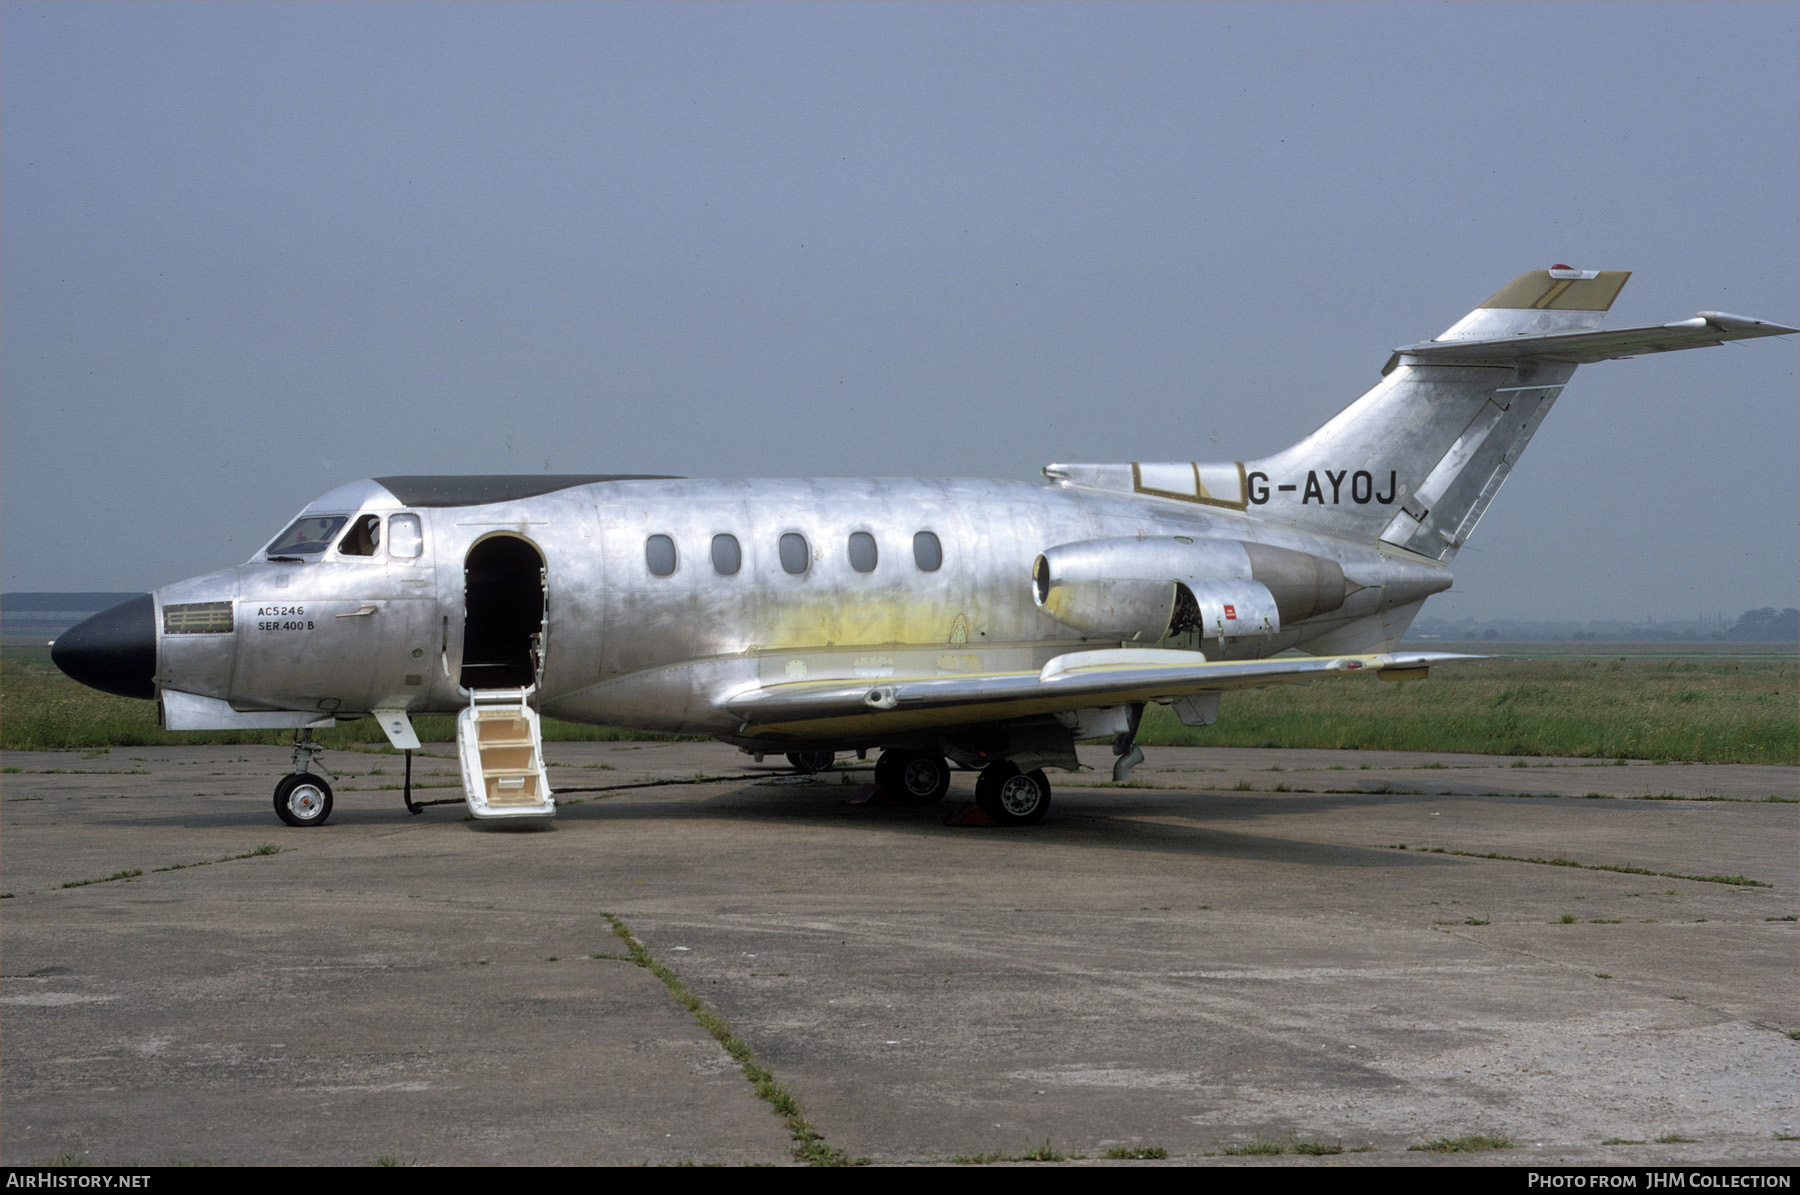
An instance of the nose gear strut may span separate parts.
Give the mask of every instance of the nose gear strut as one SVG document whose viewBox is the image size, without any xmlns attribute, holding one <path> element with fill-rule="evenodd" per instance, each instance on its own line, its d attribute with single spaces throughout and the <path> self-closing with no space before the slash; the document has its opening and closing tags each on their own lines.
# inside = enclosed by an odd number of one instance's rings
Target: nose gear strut
<svg viewBox="0 0 1800 1195">
<path fill-rule="evenodd" d="M 339 778 L 321 759 L 326 747 L 317 741 L 312 729 L 296 729 L 292 746 L 292 772 L 278 783 L 274 791 L 274 804 L 278 817 L 292 827 L 310 827 L 324 824 L 332 809 L 332 790 L 328 780 L 334 782 Z M 405 764 L 403 802 L 409 813 L 419 815 L 427 806 L 460 803 L 460 799 L 415 802 L 412 798 L 412 750 L 404 750 Z"/>
<path fill-rule="evenodd" d="M 309 828 L 321 825 L 329 818 L 332 808 L 332 790 L 327 780 L 313 774 L 315 767 L 332 781 L 338 778 L 319 758 L 325 748 L 316 741 L 312 729 L 303 728 L 295 731 L 292 759 L 293 772 L 281 780 L 274 789 L 273 802 L 276 813 L 284 823 L 297 828 Z"/>
</svg>

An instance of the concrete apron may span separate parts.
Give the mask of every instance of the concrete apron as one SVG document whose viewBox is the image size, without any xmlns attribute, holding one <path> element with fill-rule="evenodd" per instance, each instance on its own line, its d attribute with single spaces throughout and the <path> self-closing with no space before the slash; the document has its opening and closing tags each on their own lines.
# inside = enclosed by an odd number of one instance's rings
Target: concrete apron
<svg viewBox="0 0 1800 1195">
<path fill-rule="evenodd" d="M 275 822 L 268 793 L 287 768 L 285 749 L 212 747 L 8 754 L 5 759 L 0 1075 L 5 1163 L 464 1163 L 790 1162 L 795 1140 L 724 1050 L 652 973 L 631 963 L 606 914 L 614 914 L 773 1072 L 829 1146 L 881 1164 L 1160 1146 L 1172 1161 L 1286 1164 L 1560 1162 L 1630 1165 L 1794 1161 L 1800 1054 L 1796 954 L 1796 769 L 1653 765 L 1389 753 L 1153 748 L 1130 788 L 1109 785 L 1106 749 L 1082 749 L 1097 772 L 1059 776 L 1048 820 L 1025 831 L 947 827 L 945 812 L 973 798 L 967 773 L 937 809 L 847 802 L 870 779 L 866 767 L 796 781 L 716 744 L 549 744 L 561 812 L 548 830 L 472 826 L 457 805 L 405 814 L 396 755 L 336 753 L 337 809 L 326 827 L 294 831 Z M 415 762 L 420 798 L 456 795 L 454 762 L 442 746 Z M 1257 1141 L 1373 1148 L 1329 1157 L 1226 1155 Z M 1408 1147 L 1475 1134 L 1510 1138 L 1503 1153 L 1433 1155 Z M 580 794 L 570 789 L 693 779 L 731 778 Z"/>
</svg>

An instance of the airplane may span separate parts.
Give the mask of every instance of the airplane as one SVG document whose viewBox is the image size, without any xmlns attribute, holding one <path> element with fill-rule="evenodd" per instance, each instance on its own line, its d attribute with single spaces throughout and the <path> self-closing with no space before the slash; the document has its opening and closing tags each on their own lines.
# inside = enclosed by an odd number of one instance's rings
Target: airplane
<svg viewBox="0 0 1800 1195">
<path fill-rule="evenodd" d="M 1214 723 L 1224 691 L 1361 674 L 1412 680 L 1459 655 L 1400 649 L 1401 638 L 1427 598 L 1452 586 L 1450 564 L 1579 364 L 1793 333 L 1796 329 L 1715 311 L 1664 324 L 1604 331 L 1600 324 L 1630 274 L 1556 266 L 1523 274 L 1435 339 L 1394 349 L 1375 386 L 1304 440 L 1261 460 L 1048 464 L 1041 482 L 909 479 L 696 480 L 650 475 L 387 476 L 342 485 L 316 500 L 248 562 L 142 594 L 85 620 L 53 642 L 53 661 L 74 680 L 107 692 L 156 701 L 167 730 L 293 728 L 295 769 L 274 788 L 275 813 L 291 827 L 318 827 L 330 817 L 333 796 L 314 730 L 370 715 L 409 762 L 418 744 L 412 716 L 453 712 L 467 807 L 474 819 L 548 818 L 556 803 L 543 766 L 541 714 L 574 722 L 711 736 L 757 756 L 780 752 L 804 772 L 829 766 L 839 751 L 878 752 L 875 783 L 905 803 L 934 804 L 948 791 L 952 764 L 978 770 L 975 803 L 1000 825 L 1033 825 L 1052 800 L 1045 767 L 1077 768 L 1076 742 L 1110 738 L 1121 781 L 1143 757 L 1135 741 L 1145 705 L 1160 702 L 1191 727 Z"/>
</svg>

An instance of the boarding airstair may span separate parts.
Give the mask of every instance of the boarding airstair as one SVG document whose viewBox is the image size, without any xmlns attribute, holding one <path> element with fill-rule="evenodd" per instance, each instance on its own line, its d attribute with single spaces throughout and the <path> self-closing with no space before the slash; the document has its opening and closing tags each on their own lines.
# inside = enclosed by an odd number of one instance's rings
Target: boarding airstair
<svg viewBox="0 0 1800 1195">
<path fill-rule="evenodd" d="M 555 803 L 543 764 L 541 726 L 537 712 L 527 703 L 529 689 L 478 689 L 470 691 L 470 706 L 458 715 L 458 751 L 466 799 L 471 815 L 477 819 L 546 818 L 555 814 Z"/>
</svg>

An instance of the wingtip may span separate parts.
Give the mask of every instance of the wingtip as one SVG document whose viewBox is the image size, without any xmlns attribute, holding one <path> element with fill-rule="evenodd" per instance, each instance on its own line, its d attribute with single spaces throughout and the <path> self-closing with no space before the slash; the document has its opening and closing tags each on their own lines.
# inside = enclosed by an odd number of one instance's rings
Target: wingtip
<svg viewBox="0 0 1800 1195">
<path fill-rule="evenodd" d="M 1708 324 L 1728 331 L 1749 332 L 1761 335 L 1787 335 L 1800 333 L 1800 329 L 1791 328 L 1768 321 L 1717 311 L 1700 311 L 1696 318 Z"/>
</svg>

